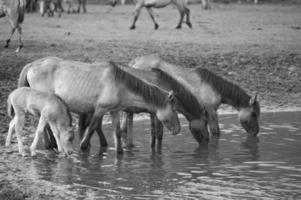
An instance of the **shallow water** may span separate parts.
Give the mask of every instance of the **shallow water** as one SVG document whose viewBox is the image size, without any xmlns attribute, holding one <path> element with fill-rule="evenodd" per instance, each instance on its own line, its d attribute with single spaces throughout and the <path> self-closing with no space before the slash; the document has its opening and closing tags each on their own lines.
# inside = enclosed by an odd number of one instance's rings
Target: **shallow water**
<svg viewBox="0 0 301 200">
<path fill-rule="evenodd" d="M 198 199 L 297 199 L 301 197 L 301 112 L 291 113 L 267 113 L 261 115 L 261 132 L 257 138 L 248 138 L 237 121 L 237 115 L 225 115 L 220 117 L 221 128 L 222 132 L 219 141 L 212 141 L 208 148 L 199 148 L 189 132 L 185 122 L 180 135 L 174 136 L 167 133 L 164 136 L 162 153 L 152 152 L 149 146 L 149 123 L 143 120 L 135 124 L 135 147 L 125 151 L 123 155 L 116 156 L 113 146 L 113 142 L 110 132 L 110 126 L 105 126 L 104 130 L 109 142 L 110 148 L 104 153 L 98 153 L 98 137 L 93 138 L 92 149 L 90 153 L 82 153 L 78 150 L 71 158 L 60 158 L 52 154 L 39 154 L 38 158 L 29 160 L 30 164 L 28 172 L 34 180 L 41 179 L 64 185 L 68 185 L 67 190 L 77 194 L 78 199 Z"/>
</svg>

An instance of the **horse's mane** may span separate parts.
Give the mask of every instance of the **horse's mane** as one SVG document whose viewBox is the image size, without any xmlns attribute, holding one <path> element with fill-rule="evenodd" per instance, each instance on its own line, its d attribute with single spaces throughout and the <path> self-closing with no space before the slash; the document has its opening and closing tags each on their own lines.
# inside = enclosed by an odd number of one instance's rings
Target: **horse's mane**
<svg viewBox="0 0 301 200">
<path fill-rule="evenodd" d="M 235 107 L 239 107 L 248 105 L 250 98 L 250 96 L 242 89 L 238 86 L 233 83 L 230 82 L 223 78 L 218 76 L 212 72 L 206 69 L 199 67 L 194 70 L 198 73 L 197 74 L 201 77 L 201 80 L 207 83 L 212 86 L 217 93 L 221 94 L 222 98 L 227 97 L 233 102 L 233 106 Z"/>
<path fill-rule="evenodd" d="M 59 96 L 54 94 L 57 99 L 65 106 L 67 114 L 70 120 L 69 121 L 69 126 L 72 126 L 72 118 L 71 113 L 68 106 L 64 100 L 60 97 Z"/>
<path fill-rule="evenodd" d="M 156 72 L 158 74 L 159 78 L 167 82 L 171 85 L 172 90 L 174 91 L 178 101 L 183 108 L 188 112 L 193 115 L 193 116 L 198 117 L 205 114 L 204 112 L 205 112 L 204 106 L 200 104 L 195 96 L 181 84 L 175 79 L 164 71 L 158 68 L 153 68 L 152 70 Z"/>
<path fill-rule="evenodd" d="M 114 76 L 116 80 L 124 84 L 129 90 L 143 98 L 145 102 L 152 104 L 156 106 L 163 107 L 166 105 L 167 93 L 163 93 L 165 92 L 153 84 L 148 83 L 129 73 L 119 67 L 114 63 L 110 61 L 111 68 L 111 72 Z"/>
</svg>

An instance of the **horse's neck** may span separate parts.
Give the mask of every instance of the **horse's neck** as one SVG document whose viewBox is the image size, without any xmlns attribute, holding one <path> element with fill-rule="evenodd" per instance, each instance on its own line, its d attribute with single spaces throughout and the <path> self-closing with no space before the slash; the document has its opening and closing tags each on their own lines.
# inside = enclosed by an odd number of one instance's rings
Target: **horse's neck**
<svg viewBox="0 0 301 200">
<path fill-rule="evenodd" d="M 244 92 L 243 92 L 238 96 L 233 95 L 229 95 L 223 94 L 222 97 L 222 103 L 229 105 L 233 107 L 237 110 L 240 110 L 242 108 L 248 107 L 250 98 L 251 97 Z"/>
</svg>

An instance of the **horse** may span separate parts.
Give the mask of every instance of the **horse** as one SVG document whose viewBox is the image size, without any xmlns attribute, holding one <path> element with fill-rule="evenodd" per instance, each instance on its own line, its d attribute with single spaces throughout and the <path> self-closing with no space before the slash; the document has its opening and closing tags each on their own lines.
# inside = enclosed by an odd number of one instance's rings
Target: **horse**
<svg viewBox="0 0 301 200">
<path fill-rule="evenodd" d="M 67 13 L 72 13 L 70 12 L 76 13 L 74 12 L 80 13 L 81 7 L 82 6 L 84 14 L 85 13 L 87 12 L 86 7 L 86 1 L 88 0 L 80 0 L 76 1 L 78 2 L 78 5 L 77 10 L 75 10 L 74 5 L 75 5 L 75 1 L 73 0 L 64 0 L 67 4 L 68 5 L 68 9 Z"/>
<path fill-rule="evenodd" d="M 167 62 L 162 59 L 156 54 L 150 54 L 152 55 L 142 56 L 131 61 L 129 65 L 133 67 L 143 69 L 156 68 L 160 68 L 160 69 L 173 77 L 188 88 L 196 97 L 201 104 L 205 105 L 208 116 L 210 132 L 214 136 L 219 136 L 220 132 L 218 121 L 217 110 L 221 104 L 226 104 L 231 106 L 237 110 L 239 120 L 242 126 L 249 135 L 257 136 L 259 129 L 260 104 L 257 100 L 257 93 L 253 96 L 248 95 L 244 90 L 235 84 L 219 76 L 208 70 L 201 67 L 197 67 L 193 69 L 187 69 Z"/>
<path fill-rule="evenodd" d="M 16 48 L 16 52 L 18 52 L 23 48 L 22 35 L 22 29 L 21 24 L 23 23 L 24 19 L 25 10 L 26 4 L 26 0 L 10 0 L 8 6 L 4 5 L 5 4 L 1 0 L 0 5 L 0 17 L 8 16 L 8 19 L 11 26 L 12 27 L 10 36 L 9 37 L 6 41 L 4 48 L 8 48 L 11 38 L 16 30 L 16 28 L 19 34 L 19 45 L 17 49 Z"/>
<path fill-rule="evenodd" d="M 54 16 L 54 12 L 58 12 L 58 17 L 61 17 L 61 14 L 64 10 L 62 6 L 62 0 L 42 0 L 38 3 L 40 3 L 40 11 L 42 18 L 47 12 L 48 17 L 52 17 Z"/>
<path fill-rule="evenodd" d="M 180 130 L 179 120 L 175 108 L 175 97 L 172 91 L 166 91 L 146 82 L 139 78 L 127 72 L 112 62 L 104 62 L 91 64 L 66 60 L 55 57 L 47 57 L 35 61 L 25 66 L 20 75 L 18 86 L 28 86 L 41 91 L 53 93 L 57 95 L 65 101 L 71 112 L 77 113 L 81 115 L 89 114 L 93 114 L 88 129 L 83 137 L 83 132 L 80 127 L 80 136 L 82 139 L 80 145 L 82 150 L 89 149 L 89 142 L 93 132 L 97 130 L 100 139 L 100 143 L 107 146 L 106 140 L 102 132 L 100 122 L 106 112 L 110 112 L 114 129 L 115 146 L 117 153 L 122 153 L 121 138 L 119 127 L 119 111 L 125 109 L 133 107 L 147 110 L 156 114 L 158 118 L 173 134 L 177 134 Z"/>
<path fill-rule="evenodd" d="M 159 27 L 159 26 L 154 17 L 153 11 L 152 8 L 163 8 L 171 4 L 175 5 L 178 10 L 180 14 L 180 19 L 177 26 L 176 25 L 176 29 L 181 29 L 184 16 L 186 15 L 186 23 L 190 29 L 191 27 L 192 29 L 192 25 L 190 21 L 190 11 L 187 7 L 187 5 L 186 0 L 136 0 L 135 3 L 135 14 L 132 25 L 131 25 L 130 29 L 132 30 L 136 28 L 135 24 L 138 19 L 139 16 L 142 8 L 146 8 L 154 24 L 154 28 L 156 31 Z M 112 0 L 110 5 L 114 6 L 117 4 L 117 0 Z"/>
<path fill-rule="evenodd" d="M 187 89 L 171 76 L 160 69 L 156 68 L 147 71 L 145 70 L 140 70 L 132 68 L 128 68 L 127 71 L 137 71 L 136 73 L 139 77 L 155 85 L 157 85 L 166 90 L 173 90 L 177 98 L 176 104 L 176 108 L 178 112 L 183 114 L 189 123 L 189 128 L 193 136 L 197 142 L 201 145 L 206 144 L 207 146 L 209 139 L 209 135 L 207 127 L 207 120 L 206 111 L 203 105 L 200 105 L 198 101 L 194 95 Z M 152 126 L 151 131 L 152 138 L 151 139 L 151 147 L 154 148 L 156 144 L 156 140 L 158 141 L 157 145 L 157 149 L 161 149 L 162 144 L 163 130 L 163 126 L 152 113 L 151 116 L 151 122 Z M 140 111 L 135 110 L 135 112 L 128 112 L 127 110 L 126 118 L 123 118 L 122 128 L 122 132 L 125 133 L 126 143 L 127 146 L 133 146 L 132 135 L 133 117 L 133 113 L 136 113 Z"/>
<path fill-rule="evenodd" d="M 9 129 L 5 145 L 7 148 L 11 143 L 12 132 L 16 132 L 17 137 L 19 153 L 25 157 L 25 152 L 23 146 L 21 137 L 21 133 L 25 123 L 25 117 L 27 113 L 29 113 L 39 118 L 38 126 L 36 130 L 34 139 L 30 148 L 31 156 L 36 156 L 36 150 L 38 141 L 43 131 L 48 123 L 54 134 L 58 148 L 58 151 L 66 154 L 64 155 L 69 155 L 72 151 L 73 132 L 72 131 L 72 118 L 68 109 L 63 101 L 58 97 L 56 95 L 43 92 L 27 87 L 21 87 L 11 92 L 8 98 L 7 103 L 8 114 L 12 119 L 9 125 Z"/>
</svg>

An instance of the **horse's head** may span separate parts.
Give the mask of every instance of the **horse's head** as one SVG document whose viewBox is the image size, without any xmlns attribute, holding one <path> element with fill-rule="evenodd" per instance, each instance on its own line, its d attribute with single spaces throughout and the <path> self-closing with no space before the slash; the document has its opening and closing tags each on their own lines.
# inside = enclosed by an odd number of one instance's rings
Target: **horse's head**
<svg viewBox="0 0 301 200">
<path fill-rule="evenodd" d="M 156 114 L 158 118 L 174 135 L 180 132 L 181 127 L 180 124 L 176 110 L 175 105 L 175 96 L 173 92 L 174 91 L 170 91 L 166 100 L 166 106 L 163 107 L 157 110 Z"/>
<path fill-rule="evenodd" d="M 204 115 L 201 119 L 194 119 L 189 121 L 189 128 L 193 136 L 198 143 L 202 145 L 207 145 L 209 142 L 209 133 L 207 127 L 207 120 Z"/>
<path fill-rule="evenodd" d="M 111 6 L 114 7 L 116 6 L 117 2 L 117 0 L 111 0 Z"/>
<path fill-rule="evenodd" d="M 74 132 L 73 132 L 71 127 L 63 131 L 61 131 L 60 136 L 60 140 L 62 147 L 63 150 L 66 155 L 70 155 L 71 154 L 73 150 L 73 146 L 72 146 L 74 138 Z"/>
<path fill-rule="evenodd" d="M 240 109 L 239 114 L 239 118 L 240 122 L 245 130 L 251 135 L 257 136 L 256 135 L 258 134 L 259 130 L 259 121 L 258 123 L 260 112 L 260 106 L 258 101 L 257 100 L 257 95 L 254 95 L 256 96 L 250 98 L 249 105 L 246 107 Z"/>
</svg>

